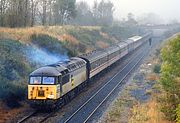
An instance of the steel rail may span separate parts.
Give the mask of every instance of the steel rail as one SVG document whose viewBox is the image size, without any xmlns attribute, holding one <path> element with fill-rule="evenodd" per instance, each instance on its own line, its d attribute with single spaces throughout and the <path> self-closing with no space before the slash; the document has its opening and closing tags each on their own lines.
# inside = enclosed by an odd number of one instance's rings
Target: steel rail
<svg viewBox="0 0 180 123">
<path fill-rule="evenodd" d="M 22 123 L 26 121 L 34 115 L 37 114 L 38 111 L 35 111 L 33 112 L 28 115 L 24 117 L 20 120 L 16 123 Z"/>
</svg>

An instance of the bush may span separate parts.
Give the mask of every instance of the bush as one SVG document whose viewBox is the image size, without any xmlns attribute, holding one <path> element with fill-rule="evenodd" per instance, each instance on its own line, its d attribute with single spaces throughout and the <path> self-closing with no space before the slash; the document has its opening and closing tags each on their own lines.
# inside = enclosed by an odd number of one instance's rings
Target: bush
<svg viewBox="0 0 180 123">
<path fill-rule="evenodd" d="M 177 116 L 176 111 L 177 108 L 178 110 L 178 106 L 180 101 L 180 64 L 180 35 L 175 38 L 171 39 L 163 49 L 162 47 L 161 54 L 162 62 L 161 68 L 160 81 L 163 86 L 164 90 L 166 91 L 167 95 L 166 103 L 163 106 L 163 110 L 167 117 L 172 120 L 175 120 Z"/>
<path fill-rule="evenodd" d="M 35 35 L 35 34 L 31 36 L 32 43 L 36 45 L 40 48 L 44 49 L 52 53 L 58 54 L 66 52 L 66 49 L 63 47 L 62 46 L 61 42 L 57 39 L 54 38 L 47 35 L 42 35 L 44 34 L 40 35 Z"/>
<path fill-rule="evenodd" d="M 40 35 L 35 35 L 35 34 L 31 36 L 32 43 L 42 49 L 49 52 L 49 53 L 54 54 L 67 54 L 69 56 L 75 56 L 76 53 L 77 55 L 77 51 L 75 51 L 72 49 L 71 46 L 68 45 L 68 42 L 64 41 L 62 42 L 55 38 L 51 37 L 47 35 L 42 34 Z M 75 52 L 73 53 L 72 53 L 73 51 Z"/>
<path fill-rule="evenodd" d="M 120 41 L 120 40 L 129 38 L 130 37 L 133 35 L 137 35 L 139 32 L 138 28 L 136 27 L 123 27 L 116 25 L 108 27 L 103 27 L 102 26 L 101 31 L 106 33 L 112 37 L 114 37 Z"/>
<path fill-rule="evenodd" d="M 24 80 L 26 80 L 28 75 L 31 70 L 31 67 L 28 61 L 26 61 L 25 54 L 24 54 L 26 47 L 26 46 L 17 41 L 5 39 L 4 40 L 0 40 L 0 86 L 0 99 L 1 99 L 6 102 L 10 106 L 14 106 L 18 105 L 17 101 L 24 99 L 25 97 L 25 85 Z"/>
<path fill-rule="evenodd" d="M 179 123 L 180 123 L 180 104 L 179 104 L 176 109 L 176 114 L 177 118 L 176 116 L 176 122 Z"/>
<path fill-rule="evenodd" d="M 154 73 L 155 73 L 159 74 L 160 72 L 161 66 L 158 64 L 156 64 L 153 69 Z"/>
<path fill-rule="evenodd" d="M 21 84 L 19 83 L 21 82 L 15 82 L 17 81 L 11 82 L 13 81 L 9 82 L 1 83 L 0 92 L 1 92 L 0 94 L 0 98 L 10 107 L 15 107 L 19 106 L 18 100 L 19 101 L 25 99 L 26 91 L 26 86 Z"/>
<path fill-rule="evenodd" d="M 81 29 L 79 30 L 69 30 L 69 32 L 68 33 L 74 37 L 79 41 L 80 41 L 80 45 L 83 45 L 91 49 L 92 50 L 100 48 L 97 44 L 97 41 L 102 41 L 110 45 L 113 44 L 113 40 L 112 39 L 102 35 L 100 32 L 102 31 L 98 29 L 90 29 L 92 30 L 85 29 Z M 81 51 L 85 51 L 84 49 Z M 80 52 L 83 53 L 85 52 Z"/>
</svg>

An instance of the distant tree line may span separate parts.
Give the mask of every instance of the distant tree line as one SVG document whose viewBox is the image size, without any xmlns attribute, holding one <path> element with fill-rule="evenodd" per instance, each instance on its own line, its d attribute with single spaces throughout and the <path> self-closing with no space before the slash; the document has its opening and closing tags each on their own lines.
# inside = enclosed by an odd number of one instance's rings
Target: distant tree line
<svg viewBox="0 0 180 123">
<path fill-rule="evenodd" d="M 94 3 L 93 7 L 91 9 L 89 6 L 86 2 L 81 2 L 77 3 L 76 8 L 77 14 L 75 19 L 73 20 L 72 21 L 73 24 L 82 25 L 102 25 L 100 26 L 107 25 L 111 25 L 113 22 L 113 14 L 114 10 L 113 6 L 114 7 L 113 3 L 109 2 L 111 1 L 105 2 L 103 1 L 105 0 L 102 0 L 99 4 L 96 0 Z"/>
<path fill-rule="evenodd" d="M 66 24 L 81 25 L 111 25 L 113 21 L 113 17 L 114 7 L 113 3 L 109 1 L 107 3 L 103 0 L 100 2 L 95 1 L 93 7 L 91 7 L 85 2 L 78 2 L 77 4 L 76 0 L 0 0 L 0 26 L 3 27 L 24 27 L 38 25 L 62 25 Z"/>
</svg>

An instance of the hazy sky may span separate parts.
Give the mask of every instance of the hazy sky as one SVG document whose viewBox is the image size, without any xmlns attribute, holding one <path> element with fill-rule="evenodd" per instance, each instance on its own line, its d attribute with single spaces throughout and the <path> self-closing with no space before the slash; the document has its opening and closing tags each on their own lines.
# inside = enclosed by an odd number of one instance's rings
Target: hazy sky
<svg viewBox="0 0 180 123">
<path fill-rule="evenodd" d="M 176 19 L 180 21 L 180 0 L 109 0 L 114 3 L 115 10 L 114 17 L 120 19 L 127 16 L 127 13 L 131 12 L 137 16 L 135 17 L 137 17 L 145 13 L 149 13 L 151 12 L 157 14 L 162 18 L 165 20 L 169 20 L 168 21 Z M 77 2 L 80 1 L 84 1 L 91 5 L 92 6 L 94 2 L 94 0 L 76 0 Z M 98 2 L 102 0 L 97 0 Z"/>
</svg>

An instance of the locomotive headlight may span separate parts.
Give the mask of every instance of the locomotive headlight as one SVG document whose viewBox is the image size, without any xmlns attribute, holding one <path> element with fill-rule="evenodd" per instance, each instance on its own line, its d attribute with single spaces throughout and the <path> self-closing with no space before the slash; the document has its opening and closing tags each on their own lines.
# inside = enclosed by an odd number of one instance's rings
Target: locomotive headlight
<svg viewBox="0 0 180 123">
<path fill-rule="evenodd" d="M 53 92 L 50 92 L 50 94 L 48 96 L 49 99 L 53 99 L 54 97 Z"/>
<path fill-rule="evenodd" d="M 54 95 L 48 95 L 49 100 L 50 99 L 53 99 L 54 97 Z"/>
</svg>

